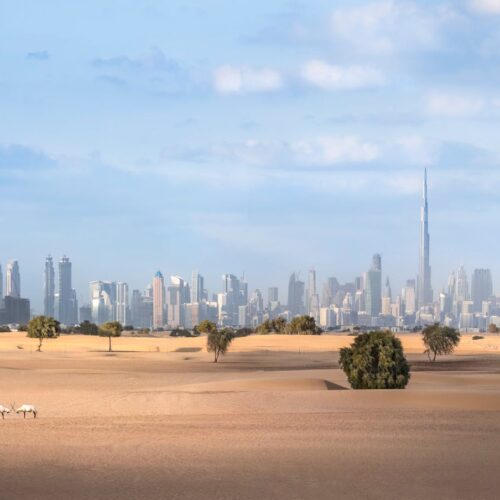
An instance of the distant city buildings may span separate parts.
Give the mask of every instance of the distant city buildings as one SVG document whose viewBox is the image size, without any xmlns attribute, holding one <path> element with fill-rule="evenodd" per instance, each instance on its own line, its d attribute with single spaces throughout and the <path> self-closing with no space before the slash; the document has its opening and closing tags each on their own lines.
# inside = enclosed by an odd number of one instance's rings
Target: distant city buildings
<svg viewBox="0 0 500 500">
<path fill-rule="evenodd" d="M 446 284 L 434 299 L 431 281 L 429 219 L 427 172 L 424 172 L 422 199 L 420 210 L 420 234 L 417 276 L 406 280 L 398 295 L 391 287 L 389 277 L 383 275 L 382 258 L 379 253 L 374 254 L 368 271 L 343 284 L 333 275 L 321 283 L 315 269 L 308 270 L 306 284 L 295 271 L 289 276 L 287 302 L 280 302 L 278 286 L 268 287 L 266 303 L 260 289 L 255 289 L 250 293 L 246 279 L 230 273 L 223 274 L 220 288 L 209 294 L 205 286 L 205 278 L 197 271 L 193 271 L 188 282 L 180 276 L 171 276 L 167 285 L 160 270 L 143 292 L 135 288 L 129 297 L 129 285 L 123 281 L 90 281 L 89 286 L 89 302 L 79 308 L 72 282 L 72 263 L 66 255 L 59 260 L 57 281 L 52 256 L 46 257 L 43 277 L 43 313 L 55 317 L 64 325 L 71 326 L 79 322 L 90 321 L 100 324 L 109 321 L 117 321 L 124 325 L 157 330 L 183 328 L 193 328 L 204 320 L 214 321 L 220 326 L 253 328 L 268 319 L 282 318 L 290 320 L 299 315 L 308 314 L 324 329 L 338 329 L 358 327 L 371 328 L 411 329 L 436 322 L 466 330 L 486 330 L 490 322 L 500 326 L 500 298 L 494 296 L 491 269 L 477 268 L 469 275 L 463 264 L 451 273 Z M 18 262 L 12 259 L 5 268 L 5 286 L 0 265 L 0 324 L 20 324 L 29 321 L 31 314 L 29 300 L 21 297 L 21 276 Z"/>
<path fill-rule="evenodd" d="M 6 270 L 6 285 L 5 289 L 6 295 L 3 296 L 3 279 L 0 267 L 0 278 L 2 282 L 0 286 L 2 293 L 0 297 L 0 325 L 13 324 L 26 324 L 30 319 L 30 300 L 21 297 L 21 280 L 19 264 L 16 260 L 8 262 Z"/>
</svg>

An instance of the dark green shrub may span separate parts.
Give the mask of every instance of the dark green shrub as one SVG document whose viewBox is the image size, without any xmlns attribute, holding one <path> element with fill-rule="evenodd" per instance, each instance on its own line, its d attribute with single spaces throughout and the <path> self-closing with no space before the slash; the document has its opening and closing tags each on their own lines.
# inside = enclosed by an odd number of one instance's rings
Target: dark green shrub
<svg viewBox="0 0 500 500">
<path fill-rule="evenodd" d="M 366 333 L 362 333 L 357 336 L 351 346 L 340 350 L 340 365 L 346 374 L 352 389 L 404 389 L 410 378 L 409 366 L 406 360 L 401 342 L 392 333 L 383 331 L 373 331 Z"/>
</svg>

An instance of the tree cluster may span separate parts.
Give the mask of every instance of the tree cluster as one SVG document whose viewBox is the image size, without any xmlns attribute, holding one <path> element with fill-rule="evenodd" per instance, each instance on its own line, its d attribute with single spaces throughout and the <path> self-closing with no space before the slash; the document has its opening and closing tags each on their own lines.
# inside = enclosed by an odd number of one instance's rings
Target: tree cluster
<svg viewBox="0 0 500 500">
<path fill-rule="evenodd" d="M 288 323 L 284 318 L 280 317 L 270 320 L 266 320 L 256 328 L 255 333 L 262 334 L 269 334 L 274 333 L 274 334 L 297 335 L 319 335 L 322 333 L 322 329 L 317 326 L 314 318 L 307 315 L 302 315 L 294 318 Z"/>
</svg>

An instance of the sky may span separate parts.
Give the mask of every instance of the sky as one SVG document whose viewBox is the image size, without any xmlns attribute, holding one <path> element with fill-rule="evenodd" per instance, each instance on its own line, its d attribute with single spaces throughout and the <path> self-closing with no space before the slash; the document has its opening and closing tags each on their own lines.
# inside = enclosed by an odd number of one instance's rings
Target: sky
<svg viewBox="0 0 500 500">
<path fill-rule="evenodd" d="M 280 286 L 280 301 L 285 302 L 289 273 L 297 270 L 305 279 L 309 268 L 317 269 L 319 283 L 331 275 L 348 282 L 369 268 L 373 252 L 382 254 L 384 275 L 389 275 L 394 292 L 417 273 L 420 198 L 424 167 L 428 168 L 432 279 L 435 292 L 445 286 L 448 274 L 462 264 L 470 274 L 475 267 L 491 268 L 496 292 L 500 283 L 498 259 L 500 200 L 500 0 L 404 1 L 181 0 L 87 0 L 83 2 L 25 0 L 0 2 L 0 262 L 4 271 L 10 258 L 20 261 L 22 294 L 32 299 L 35 311 L 41 312 L 44 258 L 51 253 L 57 261 L 65 253 L 73 263 L 73 281 L 81 302 L 88 301 L 88 282 L 95 279 L 127 281 L 131 288 L 144 288 L 157 270 L 189 279 L 193 269 L 201 271 L 211 292 L 219 290 L 223 273 L 244 274 L 251 289 Z"/>
</svg>

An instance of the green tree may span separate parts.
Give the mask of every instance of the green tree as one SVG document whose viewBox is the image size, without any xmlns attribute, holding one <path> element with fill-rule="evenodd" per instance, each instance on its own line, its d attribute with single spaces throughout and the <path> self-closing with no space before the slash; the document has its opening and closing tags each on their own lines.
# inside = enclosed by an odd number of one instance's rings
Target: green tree
<svg viewBox="0 0 500 500">
<path fill-rule="evenodd" d="M 87 320 L 86 320 L 81 323 L 77 329 L 77 333 L 80 333 L 86 335 L 98 335 L 99 333 L 99 329 L 97 325 Z"/>
<path fill-rule="evenodd" d="M 410 371 L 404 353 L 401 341 L 388 331 L 373 331 L 358 335 L 350 347 L 340 349 L 340 358 L 339 363 L 346 375 L 350 384 L 353 389 L 404 389 L 410 378 Z"/>
<path fill-rule="evenodd" d="M 205 321 L 200 322 L 198 326 L 196 327 L 195 327 L 198 332 L 202 333 L 206 333 L 208 334 L 212 332 L 217 331 L 217 327 L 216 324 L 208 320 L 203 320 Z"/>
<path fill-rule="evenodd" d="M 99 331 L 99 336 L 108 337 L 109 341 L 109 346 L 108 351 L 111 352 L 112 350 L 112 343 L 111 341 L 112 337 L 120 337 L 122 333 L 123 329 L 122 324 L 116 321 L 108 322 L 100 326 Z"/>
<path fill-rule="evenodd" d="M 425 353 L 427 354 L 430 361 L 435 361 L 437 355 L 451 354 L 460 341 L 460 333 L 455 329 L 450 327 L 442 326 L 438 323 L 433 324 L 435 325 L 429 325 L 422 331 L 423 341 L 426 348 Z"/>
<path fill-rule="evenodd" d="M 41 353 L 42 343 L 45 338 L 55 338 L 59 337 L 60 331 L 60 325 L 58 321 L 51 317 L 43 316 L 37 316 L 30 320 L 27 326 L 27 337 L 33 338 L 37 338 L 39 341 L 37 351 Z"/>
<path fill-rule="evenodd" d="M 220 355 L 224 355 L 227 351 L 231 343 L 234 338 L 234 333 L 231 329 L 225 328 L 218 330 L 216 327 L 214 331 L 213 329 L 208 333 L 207 340 L 207 352 L 214 352 L 214 362 L 217 363 Z"/>
<path fill-rule="evenodd" d="M 488 325 L 488 332 L 491 333 L 498 333 L 498 328 L 496 324 L 492 323 Z"/>
<path fill-rule="evenodd" d="M 318 335 L 322 333 L 322 329 L 316 326 L 315 319 L 308 315 L 304 315 L 293 318 L 284 330 L 284 333 L 295 335 Z"/>
</svg>

